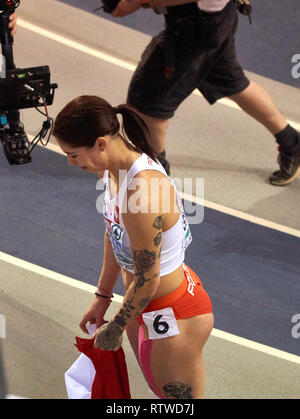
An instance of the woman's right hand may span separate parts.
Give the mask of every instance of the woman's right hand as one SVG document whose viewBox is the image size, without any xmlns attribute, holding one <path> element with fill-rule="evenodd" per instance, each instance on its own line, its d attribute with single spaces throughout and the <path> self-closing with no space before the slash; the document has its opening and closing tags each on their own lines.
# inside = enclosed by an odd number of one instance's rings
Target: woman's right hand
<svg viewBox="0 0 300 419">
<path fill-rule="evenodd" d="M 81 329 L 84 333 L 88 334 L 88 329 L 87 331 L 86 325 L 89 321 L 91 324 L 95 323 L 97 328 L 97 329 L 105 323 L 104 316 L 109 306 L 111 301 L 110 298 L 106 298 L 98 297 L 96 296 L 95 298 L 84 315 L 79 325 Z"/>
</svg>

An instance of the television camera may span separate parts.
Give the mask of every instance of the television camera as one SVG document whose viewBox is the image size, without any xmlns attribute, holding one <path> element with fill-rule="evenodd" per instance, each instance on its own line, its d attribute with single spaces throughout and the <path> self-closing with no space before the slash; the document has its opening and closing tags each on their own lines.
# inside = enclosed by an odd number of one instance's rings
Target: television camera
<svg viewBox="0 0 300 419">
<path fill-rule="evenodd" d="M 33 149 L 39 141 L 44 145 L 47 145 L 52 131 L 53 119 L 49 116 L 47 107 L 53 103 L 55 89 L 59 86 L 55 83 L 51 85 L 50 80 L 50 70 L 48 66 L 25 68 L 21 69 L 16 67 L 14 63 L 13 52 L 13 38 L 8 27 L 10 20 L 10 16 L 20 4 L 20 0 L 0 0 L 0 34 L 2 50 L 2 63 L 0 75 L 0 141 L 2 142 L 4 154 L 11 165 L 16 164 L 23 164 L 31 162 L 31 153 Z M 46 117 L 41 129 L 34 139 L 30 143 L 24 130 L 24 126 L 20 121 L 20 116 L 19 109 L 34 108 Z"/>
</svg>

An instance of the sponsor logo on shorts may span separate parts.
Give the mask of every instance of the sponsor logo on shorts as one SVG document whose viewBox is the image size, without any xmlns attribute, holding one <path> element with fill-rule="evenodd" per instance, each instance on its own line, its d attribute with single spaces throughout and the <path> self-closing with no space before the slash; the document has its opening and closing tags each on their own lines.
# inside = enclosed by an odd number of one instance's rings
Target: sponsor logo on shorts
<svg viewBox="0 0 300 419">
<path fill-rule="evenodd" d="M 194 288 L 196 284 L 195 283 L 192 278 L 188 269 L 185 264 L 184 266 L 184 270 L 186 274 L 186 276 L 188 283 L 187 291 L 193 296 L 194 296 Z"/>
</svg>

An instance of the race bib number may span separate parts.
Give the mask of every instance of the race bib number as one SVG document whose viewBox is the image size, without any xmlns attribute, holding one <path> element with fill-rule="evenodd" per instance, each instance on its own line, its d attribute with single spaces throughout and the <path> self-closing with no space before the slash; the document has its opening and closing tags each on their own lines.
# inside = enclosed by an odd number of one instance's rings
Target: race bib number
<svg viewBox="0 0 300 419">
<path fill-rule="evenodd" d="M 142 315 L 144 322 L 147 326 L 150 339 L 160 339 L 176 335 L 180 333 L 178 327 L 176 319 L 172 307 L 146 313 Z"/>
</svg>

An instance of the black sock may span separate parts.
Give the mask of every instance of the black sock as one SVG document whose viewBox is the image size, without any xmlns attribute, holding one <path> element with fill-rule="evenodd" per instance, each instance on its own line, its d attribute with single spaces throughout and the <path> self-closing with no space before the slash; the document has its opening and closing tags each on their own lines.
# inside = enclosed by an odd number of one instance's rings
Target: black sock
<svg viewBox="0 0 300 419">
<path fill-rule="evenodd" d="M 283 130 L 278 133 L 274 135 L 279 146 L 283 148 L 284 150 L 292 152 L 296 149 L 297 149 L 299 144 L 300 144 L 300 138 L 297 131 L 292 127 L 288 124 Z"/>
</svg>

